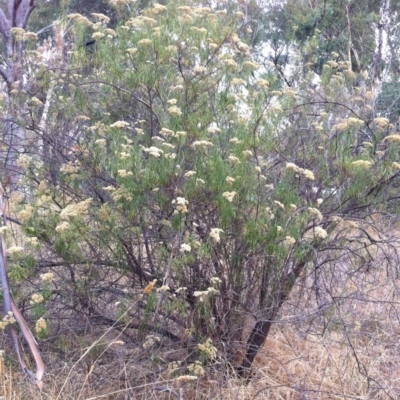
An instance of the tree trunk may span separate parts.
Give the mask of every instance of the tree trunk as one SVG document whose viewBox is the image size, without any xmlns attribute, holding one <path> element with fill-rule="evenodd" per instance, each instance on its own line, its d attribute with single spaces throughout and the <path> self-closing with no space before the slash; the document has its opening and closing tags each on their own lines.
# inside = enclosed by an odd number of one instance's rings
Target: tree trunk
<svg viewBox="0 0 400 400">
<path fill-rule="evenodd" d="M 18 159 L 20 154 L 24 152 L 25 134 L 25 130 L 17 124 L 14 117 L 9 113 L 5 125 L 3 141 L 6 145 L 2 162 L 3 162 L 3 170 L 2 183 L 5 190 L 9 193 L 17 189 L 20 174 L 18 166 Z"/>
<path fill-rule="evenodd" d="M 305 257 L 305 260 L 298 263 L 290 273 L 283 277 L 278 293 L 273 293 L 267 298 L 269 305 L 269 311 L 267 316 L 257 321 L 248 339 L 246 347 L 246 353 L 241 365 L 238 369 L 238 375 L 248 381 L 250 378 L 250 370 L 255 358 L 268 337 L 272 325 L 277 316 L 279 311 L 293 288 L 296 281 L 304 267 L 309 257 Z"/>
<path fill-rule="evenodd" d="M 8 93 L 8 112 L 5 124 L 5 136 L 3 139 L 6 146 L 6 153 L 4 159 L 4 168 L 5 172 L 2 177 L 4 186 L 8 187 L 10 191 L 15 190 L 18 180 L 18 175 L 17 160 L 23 148 L 25 137 L 25 131 L 18 124 L 15 114 L 21 110 L 13 110 L 11 90 L 20 90 L 25 89 L 30 84 L 24 85 L 23 58 L 24 41 L 22 36 L 17 38 L 18 34 L 12 32 L 12 28 L 18 28 L 25 29 L 29 16 L 35 7 L 34 0 L 7 0 L 7 4 L 4 10 L 0 7 L 0 36 L 3 40 L 6 53 L 4 57 L 6 61 L 3 65 L 0 65 L 0 75 L 3 79 L 7 87 Z"/>
</svg>

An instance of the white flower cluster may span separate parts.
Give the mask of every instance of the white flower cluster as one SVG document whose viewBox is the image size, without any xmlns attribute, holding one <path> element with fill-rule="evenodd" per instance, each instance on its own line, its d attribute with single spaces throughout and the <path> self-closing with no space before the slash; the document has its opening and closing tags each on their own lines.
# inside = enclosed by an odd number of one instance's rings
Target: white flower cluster
<svg viewBox="0 0 400 400">
<path fill-rule="evenodd" d="M 67 164 L 62 164 L 59 171 L 65 174 L 75 174 L 79 172 L 80 166 L 79 164 L 75 164 L 75 163 L 70 162 Z"/>
<path fill-rule="evenodd" d="M 44 318 L 41 317 L 36 323 L 35 328 L 36 333 L 40 334 L 41 333 L 47 330 L 47 324 Z"/>
<path fill-rule="evenodd" d="M 133 175 L 132 171 L 128 171 L 125 169 L 121 169 L 117 171 L 118 175 L 118 176 L 123 177 L 131 176 Z"/>
<path fill-rule="evenodd" d="M 296 241 L 293 237 L 290 236 L 286 236 L 283 242 L 285 244 L 283 245 L 289 246 L 293 245 L 297 242 Z"/>
<path fill-rule="evenodd" d="M 158 158 L 163 154 L 163 150 L 160 149 L 154 146 L 149 147 L 151 148 L 147 148 L 143 147 L 142 150 L 147 153 L 151 156 L 157 158 Z"/>
<path fill-rule="evenodd" d="M 211 279 L 211 283 L 214 285 L 219 285 L 223 282 L 222 281 L 219 277 L 212 277 Z"/>
<path fill-rule="evenodd" d="M 219 291 L 212 287 L 207 288 L 207 290 L 203 291 L 195 291 L 193 294 L 194 296 L 198 298 L 200 302 L 203 302 L 208 296 L 219 293 L 217 292 Z"/>
<path fill-rule="evenodd" d="M 9 311 L 7 315 L 3 317 L 3 318 L 0 322 L 0 330 L 4 330 L 9 324 L 12 324 L 16 322 L 12 311 Z"/>
<path fill-rule="evenodd" d="M 32 206 L 29 204 L 27 204 L 24 209 L 21 210 L 18 214 L 18 218 L 23 222 L 25 222 L 29 220 L 32 215 L 34 210 Z"/>
<path fill-rule="evenodd" d="M 56 232 L 60 233 L 66 231 L 69 227 L 70 226 L 68 222 L 64 221 L 63 222 L 57 225 L 55 229 L 56 231 Z"/>
<path fill-rule="evenodd" d="M 316 228 L 315 226 L 313 233 L 314 231 L 314 237 L 317 238 L 325 239 L 328 235 L 328 233 L 321 227 L 317 226 Z"/>
<path fill-rule="evenodd" d="M 42 303 L 44 301 L 44 297 L 40 294 L 34 293 L 31 297 L 30 303 L 31 305 L 38 304 Z"/>
<path fill-rule="evenodd" d="M 174 212 L 176 214 L 184 214 L 188 212 L 187 205 L 189 203 L 185 198 L 181 197 L 177 197 L 176 199 L 172 201 L 172 204 L 176 205 L 176 208 Z"/>
<path fill-rule="evenodd" d="M 144 343 L 143 344 L 143 348 L 146 349 L 160 342 L 160 338 L 156 336 L 152 335 L 148 335 L 145 339 Z"/>
<path fill-rule="evenodd" d="M 351 164 L 356 167 L 360 167 L 363 168 L 368 169 L 372 166 L 372 162 L 367 160 L 355 160 L 357 161 L 353 161 Z M 400 139 L 400 134 L 399 137 Z"/>
<path fill-rule="evenodd" d="M 71 204 L 64 208 L 60 213 L 60 218 L 63 220 L 67 220 L 71 217 L 77 217 L 82 215 L 86 213 L 93 199 L 89 198 L 81 202 L 73 204 Z"/>
<path fill-rule="evenodd" d="M 308 210 L 312 216 L 312 217 L 316 219 L 320 222 L 323 220 L 323 216 L 322 214 L 317 208 L 309 207 Z"/>
<path fill-rule="evenodd" d="M 232 202 L 234 197 L 236 194 L 236 192 L 234 191 L 230 192 L 224 192 L 222 195 L 224 198 L 230 202 Z"/>
<path fill-rule="evenodd" d="M 214 145 L 211 142 L 203 140 L 199 140 L 201 141 L 195 141 L 191 146 L 192 148 L 197 149 L 205 149 L 209 147 L 211 147 Z"/>
<path fill-rule="evenodd" d="M 292 163 L 286 163 L 286 169 L 287 169 L 300 174 L 304 176 L 307 179 L 311 180 L 315 180 L 315 177 L 313 172 L 307 169 L 304 169 L 297 166 L 296 164 Z"/>
<path fill-rule="evenodd" d="M 125 121 L 117 121 L 109 126 L 111 127 L 109 128 L 125 128 L 129 127 L 129 123 Z"/>
<path fill-rule="evenodd" d="M 212 341 L 209 337 L 203 344 L 198 344 L 198 346 L 199 350 L 206 354 L 211 360 L 215 359 L 217 355 L 217 348 L 214 346 L 213 345 Z"/>
<path fill-rule="evenodd" d="M 22 169 L 24 170 L 28 169 L 29 166 L 32 160 L 31 157 L 28 156 L 24 154 L 20 154 L 18 159 L 17 160 L 17 166 Z"/>
<path fill-rule="evenodd" d="M 7 249 L 7 253 L 10 255 L 22 252 L 23 251 L 23 247 L 19 246 L 12 246 Z"/>
<path fill-rule="evenodd" d="M 186 177 L 190 177 L 196 174 L 196 171 L 188 171 L 183 175 Z"/>
<path fill-rule="evenodd" d="M 228 156 L 228 161 L 233 164 L 238 164 L 240 163 L 240 159 L 238 157 L 231 155 Z"/>
<path fill-rule="evenodd" d="M 201 376 L 205 374 L 205 371 L 203 367 L 202 366 L 200 361 L 196 361 L 194 364 L 190 364 L 187 368 L 189 372 L 197 376 Z"/>
<path fill-rule="evenodd" d="M 214 241 L 218 243 L 220 240 L 220 233 L 223 233 L 223 230 L 218 228 L 212 228 L 210 233 L 209 235 Z"/>
<path fill-rule="evenodd" d="M 168 110 L 169 114 L 173 115 L 178 116 L 182 115 L 182 112 L 178 106 L 174 105 L 168 108 Z"/>
<path fill-rule="evenodd" d="M 175 138 L 184 137 L 187 135 L 187 132 L 183 131 L 179 131 L 175 132 L 167 128 L 162 128 L 160 132 L 160 134 L 166 137 L 171 137 Z"/>
<path fill-rule="evenodd" d="M 182 244 L 180 248 L 180 252 L 182 253 L 186 252 L 190 252 L 191 250 L 191 246 L 188 244 Z"/>
<path fill-rule="evenodd" d="M 97 19 L 107 24 L 108 23 L 110 22 L 110 18 L 107 16 L 103 14 L 99 13 L 91 13 L 92 16 Z"/>
<path fill-rule="evenodd" d="M 53 273 L 49 272 L 47 273 L 41 274 L 40 276 L 42 281 L 45 282 L 52 282 L 54 276 Z"/>
<path fill-rule="evenodd" d="M 158 293 L 164 293 L 169 291 L 170 289 L 171 288 L 167 285 L 164 285 L 160 287 L 157 290 Z"/>
</svg>

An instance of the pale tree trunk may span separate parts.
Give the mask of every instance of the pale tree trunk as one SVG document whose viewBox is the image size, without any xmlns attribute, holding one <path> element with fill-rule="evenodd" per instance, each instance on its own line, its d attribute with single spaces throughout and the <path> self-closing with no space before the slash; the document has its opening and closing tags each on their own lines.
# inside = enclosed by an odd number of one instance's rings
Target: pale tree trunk
<svg viewBox="0 0 400 400">
<path fill-rule="evenodd" d="M 2 161 L 3 169 L 2 179 L 6 190 L 11 191 L 16 189 L 19 176 L 17 165 L 17 161 L 20 153 L 24 151 L 25 131 L 18 123 L 18 116 L 15 111 L 13 106 L 12 91 L 26 90 L 28 84 L 24 83 L 23 68 L 23 56 L 24 42 L 13 35 L 13 28 L 18 28 L 25 29 L 29 17 L 35 6 L 33 0 L 7 0 L 7 10 L 0 9 L 0 34 L 3 40 L 6 53 L 0 65 L 0 75 L 3 79 L 7 88 L 7 98 L 6 102 L 8 110 L 5 118 L 3 144 L 5 148 L 4 156 Z"/>
<path fill-rule="evenodd" d="M 4 126 L 3 138 L 2 139 L 4 146 L 3 154 L 1 158 L 3 173 L 1 177 L 2 183 L 7 194 L 17 189 L 19 177 L 19 169 L 17 164 L 19 155 L 24 152 L 24 144 L 26 135 L 24 128 L 19 125 L 15 115 L 9 109 Z"/>
<path fill-rule="evenodd" d="M 351 27 L 351 22 L 349 8 L 351 0 L 350 2 L 349 0 L 349 5 L 346 6 L 347 27 L 348 35 L 347 54 L 347 56 L 349 64 L 349 70 L 352 70 L 352 61 L 351 54 L 352 46 Z"/>
<path fill-rule="evenodd" d="M 13 28 L 25 29 L 29 17 L 35 6 L 33 0 L 7 0 L 7 10 L 0 9 L 0 36 L 2 37 L 6 53 L 0 62 L 0 75 L 3 79 L 7 88 L 6 111 L 2 146 L 4 150 L 2 162 L 3 166 L 1 175 L 6 191 L 11 192 L 17 188 L 19 176 L 17 161 L 20 154 L 25 151 L 26 132 L 19 122 L 24 106 L 19 106 L 18 101 L 14 101 L 14 94 L 22 90 L 29 90 L 29 82 L 24 82 L 23 61 L 23 52 L 24 48 L 23 31 L 13 33 Z M 8 280 L 6 261 L 6 249 L 5 242 L 1 236 L 0 241 L 0 279 L 3 296 L 4 311 L 10 322 L 8 330 L 11 336 L 18 359 L 22 369 L 35 383 L 41 391 L 43 385 L 42 380 L 45 368 L 37 344 L 12 296 Z M 15 328 L 15 323 L 17 323 L 24 338 L 30 349 L 36 364 L 36 374 L 29 370 L 20 349 L 18 334 Z M 6 224 L 6 212 L 3 197 L 3 190 L 0 190 L 0 215 Z"/>
</svg>

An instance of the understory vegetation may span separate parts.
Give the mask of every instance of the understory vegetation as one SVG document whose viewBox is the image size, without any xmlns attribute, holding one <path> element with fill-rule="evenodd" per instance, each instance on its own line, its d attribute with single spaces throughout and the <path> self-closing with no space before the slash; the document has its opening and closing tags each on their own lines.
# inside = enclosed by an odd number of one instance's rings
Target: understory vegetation
<svg viewBox="0 0 400 400">
<path fill-rule="evenodd" d="M 2 189 L 0 207 L 2 212 L 0 270 L 4 311 L 0 319 L 0 372 L 4 399 L 24 398 L 35 399 L 210 399 L 396 399 L 400 394 L 397 334 L 400 328 L 398 319 L 400 134 L 398 117 L 397 2 L 329 1 L 220 1 L 208 3 L 185 0 L 170 0 L 164 4 L 123 0 L 87 2 L 57 1 L 58 16 L 46 1 L 1 1 L 0 32 L 2 39 L 0 118 L 2 130 L 0 153 Z"/>
</svg>

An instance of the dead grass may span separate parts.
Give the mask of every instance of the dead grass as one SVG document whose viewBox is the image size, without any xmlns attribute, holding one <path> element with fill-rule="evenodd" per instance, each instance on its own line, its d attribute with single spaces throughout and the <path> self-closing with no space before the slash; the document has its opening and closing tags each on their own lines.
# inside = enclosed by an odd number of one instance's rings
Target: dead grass
<svg viewBox="0 0 400 400">
<path fill-rule="evenodd" d="M 375 254 L 375 263 L 364 273 L 351 274 L 360 267 L 350 259 L 344 258 L 334 266 L 335 274 L 326 269 L 321 282 L 327 281 L 328 296 L 318 301 L 311 295 L 314 276 L 304 275 L 286 303 L 280 317 L 280 322 L 274 325 L 270 335 L 254 363 L 254 374 L 250 384 L 245 385 L 235 377 L 232 368 L 219 359 L 218 374 L 211 370 L 199 380 L 181 384 L 166 373 L 168 363 L 182 359 L 182 349 L 178 343 L 174 348 L 171 344 L 146 349 L 142 347 L 143 338 L 131 331 L 128 341 L 123 332 L 116 332 L 110 328 L 62 337 L 62 343 L 57 342 L 59 353 L 54 352 L 54 343 L 41 342 L 41 346 L 48 369 L 46 374 L 44 391 L 41 395 L 20 370 L 11 350 L 0 361 L 0 400 L 28 399 L 37 400 L 74 400 L 183 399 L 190 400 L 216 399 L 323 400 L 383 400 L 400 398 L 400 344 L 398 340 L 400 332 L 400 293 L 396 270 L 385 266 L 385 261 L 393 256 L 389 247 L 383 255 Z M 8 339 L 4 334 L 0 339 L 0 348 L 11 349 Z M 320 313 L 319 307 L 322 300 L 326 303 Z M 335 283 L 330 280 L 330 276 L 335 276 Z M 122 346 L 117 343 L 121 340 L 126 343 Z M 249 324 L 247 335 L 251 328 Z"/>
<path fill-rule="evenodd" d="M 399 327 L 383 314 L 378 324 L 369 319 L 349 332 L 332 330 L 323 335 L 307 334 L 301 328 L 288 324 L 276 325 L 262 350 L 256 359 L 254 367 L 254 377 L 248 386 L 243 385 L 232 374 L 227 380 L 217 376 L 208 376 L 182 386 L 181 391 L 184 399 L 268 399 L 272 400 L 329 399 L 397 399 L 400 395 L 400 345 L 397 340 Z M 81 400 L 161 399 L 180 398 L 170 391 L 162 392 L 154 389 L 171 389 L 180 394 L 176 380 L 163 379 L 161 374 L 156 374 L 136 351 L 112 344 L 112 338 L 104 336 L 81 350 L 81 354 L 73 364 L 54 360 L 46 376 L 44 392 L 40 395 L 35 388 L 18 369 L 16 363 L 0 361 L 1 379 L 0 391 L 5 400 L 22 399 Z M 353 314 L 354 319 L 361 316 Z"/>
</svg>

